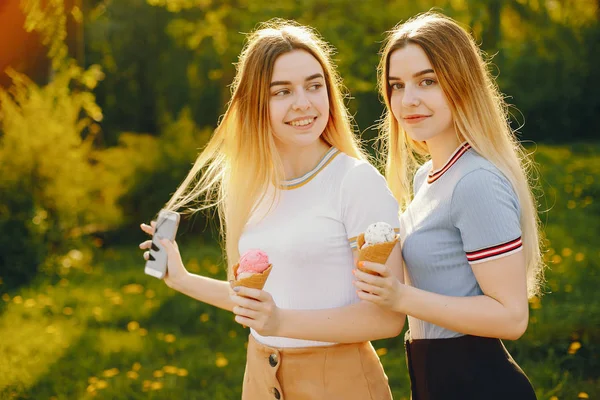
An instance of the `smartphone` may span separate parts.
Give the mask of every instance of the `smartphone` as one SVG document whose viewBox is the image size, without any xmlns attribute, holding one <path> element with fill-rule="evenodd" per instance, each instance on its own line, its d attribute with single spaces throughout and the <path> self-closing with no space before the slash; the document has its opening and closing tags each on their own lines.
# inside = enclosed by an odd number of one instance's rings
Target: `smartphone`
<svg viewBox="0 0 600 400">
<path fill-rule="evenodd" d="M 152 240 L 152 246 L 149 254 L 149 258 L 145 265 L 145 273 L 159 279 L 163 279 L 167 270 L 167 251 L 160 242 L 160 239 L 167 239 L 173 241 L 175 239 L 180 219 L 179 213 L 173 211 L 161 210 L 159 213 L 158 218 Z"/>
</svg>

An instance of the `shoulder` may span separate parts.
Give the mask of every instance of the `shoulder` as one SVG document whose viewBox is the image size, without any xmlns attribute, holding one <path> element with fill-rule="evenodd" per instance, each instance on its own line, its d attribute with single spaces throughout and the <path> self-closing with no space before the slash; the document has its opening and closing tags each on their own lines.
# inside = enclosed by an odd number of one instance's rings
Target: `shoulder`
<svg viewBox="0 0 600 400">
<path fill-rule="evenodd" d="M 363 159 L 357 159 L 349 156 L 341 152 L 337 157 L 338 169 L 337 173 L 341 179 L 342 185 L 355 183 L 360 184 L 374 180 L 384 179 L 382 174 L 369 162 Z"/>
<path fill-rule="evenodd" d="M 471 150 L 464 155 L 464 161 L 458 165 L 459 169 L 455 187 L 455 191 L 478 191 L 492 186 L 499 185 L 512 192 L 512 185 L 505 175 L 491 162 L 474 151 L 475 150 Z"/>
</svg>

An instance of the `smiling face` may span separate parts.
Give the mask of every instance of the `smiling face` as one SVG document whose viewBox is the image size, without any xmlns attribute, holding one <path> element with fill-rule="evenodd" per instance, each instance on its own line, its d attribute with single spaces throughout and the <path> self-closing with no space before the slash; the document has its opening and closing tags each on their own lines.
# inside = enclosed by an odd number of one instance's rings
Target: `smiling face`
<svg viewBox="0 0 600 400">
<path fill-rule="evenodd" d="M 442 139 L 447 137 L 456 136 L 453 118 L 451 109 L 433 68 L 426 54 L 421 47 L 415 44 L 410 43 L 394 52 L 389 56 L 389 70 L 388 83 L 391 95 L 390 101 L 392 112 L 395 118 L 412 140 L 419 141 L 428 141 Z"/>
<path fill-rule="evenodd" d="M 304 147 L 317 144 L 328 122 L 329 114 L 329 102 L 323 69 L 320 63 L 309 52 L 302 50 L 294 50 L 278 57 L 275 63 L 270 85 L 270 97 L 269 106 L 270 122 L 277 146 L 285 149 L 300 147 Z"/>
</svg>

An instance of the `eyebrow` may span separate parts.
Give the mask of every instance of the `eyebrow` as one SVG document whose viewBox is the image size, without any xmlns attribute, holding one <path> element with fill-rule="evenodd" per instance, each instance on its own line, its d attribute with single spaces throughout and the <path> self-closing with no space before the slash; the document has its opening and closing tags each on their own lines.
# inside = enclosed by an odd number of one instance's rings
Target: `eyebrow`
<svg viewBox="0 0 600 400">
<path fill-rule="evenodd" d="M 433 73 L 434 73 L 434 70 L 432 69 L 426 69 L 413 74 L 413 78 L 415 78 L 426 74 Z M 396 77 L 391 77 L 391 75 L 388 79 L 388 81 L 401 81 L 401 79 Z"/>
<path fill-rule="evenodd" d="M 274 81 L 270 83 L 270 87 L 281 85 L 290 85 L 291 83 L 291 81 Z M 320 73 L 316 73 L 316 74 L 311 75 L 306 78 L 305 77 L 305 82 L 308 81 L 318 78 L 323 78 L 324 80 L 324 76 Z"/>
</svg>

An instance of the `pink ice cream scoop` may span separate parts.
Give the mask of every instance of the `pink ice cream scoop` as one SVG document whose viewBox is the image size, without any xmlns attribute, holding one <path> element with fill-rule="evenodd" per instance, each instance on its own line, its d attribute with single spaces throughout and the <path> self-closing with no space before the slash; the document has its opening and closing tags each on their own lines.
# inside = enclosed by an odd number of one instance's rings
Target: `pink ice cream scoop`
<svg viewBox="0 0 600 400">
<path fill-rule="evenodd" d="M 239 266 L 237 270 L 237 279 L 241 279 L 248 276 L 258 273 L 264 272 L 270 265 L 269 259 L 266 253 L 260 250 L 256 249 L 252 249 L 245 252 L 241 257 L 239 261 Z"/>
</svg>

